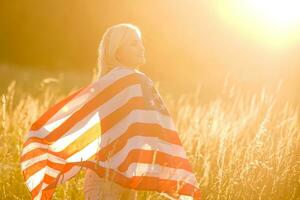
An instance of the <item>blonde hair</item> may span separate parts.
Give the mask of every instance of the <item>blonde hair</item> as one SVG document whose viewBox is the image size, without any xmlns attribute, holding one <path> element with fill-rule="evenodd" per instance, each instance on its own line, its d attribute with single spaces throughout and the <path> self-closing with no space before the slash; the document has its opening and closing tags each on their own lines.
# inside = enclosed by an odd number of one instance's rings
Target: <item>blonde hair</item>
<svg viewBox="0 0 300 200">
<path fill-rule="evenodd" d="M 141 32 L 139 28 L 135 25 L 128 23 L 122 23 L 110 27 L 107 29 L 103 35 L 99 45 L 98 51 L 97 72 L 96 79 L 100 78 L 100 76 L 105 74 L 115 67 L 118 66 L 123 65 L 115 59 L 115 54 L 118 48 L 123 41 L 127 32 L 131 31 L 135 33 L 141 38 Z"/>
</svg>

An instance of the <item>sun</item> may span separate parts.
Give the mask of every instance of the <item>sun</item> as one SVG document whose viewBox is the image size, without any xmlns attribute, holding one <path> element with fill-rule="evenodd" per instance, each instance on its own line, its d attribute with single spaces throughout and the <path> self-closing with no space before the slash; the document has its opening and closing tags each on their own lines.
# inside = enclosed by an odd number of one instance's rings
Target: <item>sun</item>
<svg viewBox="0 0 300 200">
<path fill-rule="evenodd" d="M 265 42 L 273 46 L 284 46 L 293 44 L 300 41 L 300 0 L 228 0 L 226 1 L 215 1 L 215 8 L 217 8 L 218 14 L 226 23 L 235 27 L 248 36 L 257 40 Z"/>
<path fill-rule="evenodd" d="M 299 25 L 300 15 L 300 1 L 290 0 L 249 0 L 247 1 L 243 1 L 245 5 L 244 4 L 244 8 L 246 12 L 248 9 L 248 14 L 250 15 L 254 15 L 257 19 L 255 19 L 261 21 L 267 25 L 269 25 L 279 31 L 281 30 L 293 28 Z"/>
</svg>

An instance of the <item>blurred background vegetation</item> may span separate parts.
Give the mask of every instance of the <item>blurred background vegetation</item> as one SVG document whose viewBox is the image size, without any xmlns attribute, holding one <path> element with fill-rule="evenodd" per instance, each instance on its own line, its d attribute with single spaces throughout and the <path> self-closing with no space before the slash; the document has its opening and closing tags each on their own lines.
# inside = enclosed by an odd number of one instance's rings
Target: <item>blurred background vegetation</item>
<svg viewBox="0 0 300 200">
<path fill-rule="evenodd" d="M 69 1 L 48 0 L 42 1 L 33 0 L 25 1 L 15 1 L 1 0 L 0 5 L 0 60 L 1 88 L 2 93 L 12 79 L 28 83 L 31 87 L 36 84 L 33 80 L 40 80 L 46 77 L 63 78 L 66 84 L 70 83 L 75 86 L 83 85 L 91 79 L 92 70 L 96 65 L 98 44 L 106 28 L 117 23 L 127 22 L 135 24 L 141 29 L 146 50 L 147 63 L 140 69 L 153 79 L 159 81 L 163 90 L 178 94 L 192 92 L 200 85 L 204 92 L 203 101 L 208 101 L 214 98 L 219 94 L 226 77 L 243 87 L 254 90 L 264 84 L 271 88 L 278 83 L 278 79 L 283 79 L 284 97 L 299 100 L 300 56 L 300 44 L 298 38 L 288 41 L 292 34 L 270 36 L 265 38 L 272 38 L 273 45 L 264 41 L 263 37 L 258 38 L 260 33 L 264 32 L 241 18 L 238 27 L 234 26 L 237 22 L 227 18 L 228 13 L 239 13 L 235 10 L 230 10 L 229 5 L 235 5 L 233 0 L 228 0 L 227 7 L 221 3 L 217 4 L 209 1 L 196 0 L 180 1 L 166 0 L 162 1 L 158 0 L 149 1 L 143 0 L 112 0 L 108 1 L 100 0 L 85 1 L 81 0 Z"/>
</svg>

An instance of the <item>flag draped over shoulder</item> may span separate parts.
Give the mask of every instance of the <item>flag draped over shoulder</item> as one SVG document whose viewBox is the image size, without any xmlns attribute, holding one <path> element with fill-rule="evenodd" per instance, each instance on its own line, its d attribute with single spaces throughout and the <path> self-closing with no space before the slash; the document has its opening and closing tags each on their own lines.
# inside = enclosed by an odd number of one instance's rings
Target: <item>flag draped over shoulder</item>
<svg viewBox="0 0 300 200">
<path fill-rule="evenodd" d="M 116 67 L 96 81 L 70 95 L 53 106 L 42 115 L 31 127 L 25 138 L 21 154 L 21 168 L 27 186 L 33 199 L 51 199 L 57 185 L 66 182 L 76 175 L 82 169 L 92 169 L 101 177 L 105 177 L 125 187 L 140 190 L 150 190 L 160 192 L 172 199 L 180 199 L 185 196 L 194 199 L 201 199 L 198 184 L 178 135 L 175 125 L 159 93 L 155 88 L 152 80 L 139 70 L 127 67 Z"/>
</svg>

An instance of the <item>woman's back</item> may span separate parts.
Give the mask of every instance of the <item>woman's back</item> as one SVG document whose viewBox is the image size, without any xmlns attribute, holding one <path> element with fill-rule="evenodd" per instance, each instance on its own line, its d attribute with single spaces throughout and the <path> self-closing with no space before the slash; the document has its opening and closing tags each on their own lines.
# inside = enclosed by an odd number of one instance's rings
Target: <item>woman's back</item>
<svg viewBox="0 0 300 200">
<path fill-rule="evenodd" d="M 84 179 L 84 192 L 85 200 L 137 200 L 137 192 L 134 190 L 126 188 L 114 182 L 99 176 L 92 170 L 87 168 L 86 173 Z M 134 69 L 122 66 L 116 66 L 104 75 L 103 74 L 102 80 L 106 80 L 108 82 L 113 82 L 115 78 L 128 74 L 132 74 L 138 72 L 134 70 Z M 105 138 L 101 139 L 100 148 L 105 147 L 110 141 L 116 139 L 109 137 L 111 135 L 106 133 Z"/>
</svg>

